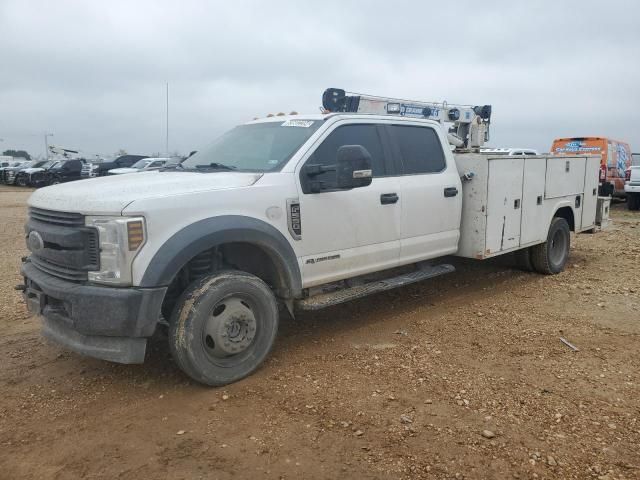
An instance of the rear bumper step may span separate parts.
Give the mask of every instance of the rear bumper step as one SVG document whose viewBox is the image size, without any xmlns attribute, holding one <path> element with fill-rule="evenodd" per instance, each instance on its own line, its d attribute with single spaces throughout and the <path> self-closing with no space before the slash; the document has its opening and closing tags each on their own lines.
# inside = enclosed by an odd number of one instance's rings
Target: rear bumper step
<svg viewBox="0 0 640 480">
<path fill-rule="evenodd" d="M 296 307 L 302 310 L 317 310 L 349 301 L 367 296 L 374 293 L 390 290 L 399 287 L 407 285 L 455 271 L 455 266 L 448 264 L 444 264 L 433 266 L 426 266 L 412 272 L 389 278 L 328 293 L 324 293 L 300 300 L 296 301 Z"/>
</svg>

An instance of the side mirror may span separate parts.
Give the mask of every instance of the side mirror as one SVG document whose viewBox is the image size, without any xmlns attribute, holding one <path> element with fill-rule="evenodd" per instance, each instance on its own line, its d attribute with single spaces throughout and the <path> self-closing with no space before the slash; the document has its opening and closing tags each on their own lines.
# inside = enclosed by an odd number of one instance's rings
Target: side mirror
<svg viewBox="0 0 640 480">
<path fill-rule="evenodd" d="M 363 187 L 370 185 L 372 181 L 372 163 L 371 156 L 367 150 L 362 145 L 345 145 L 338 148 L 336 169 L 337 179 L 337 188 L 342 189 L 347 189 Z"/>
</svg>

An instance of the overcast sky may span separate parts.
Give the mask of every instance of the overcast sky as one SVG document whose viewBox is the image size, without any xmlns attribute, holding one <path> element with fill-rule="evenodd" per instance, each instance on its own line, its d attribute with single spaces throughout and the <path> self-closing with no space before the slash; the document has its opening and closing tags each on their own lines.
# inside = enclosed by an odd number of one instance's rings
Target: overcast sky
<svg viewBox="0 0 640 480">
<path fill-rule="evenodd" d="M 206 2 L 202 1 L 58 1 L 0 0 L 0 139 L 0 149 L 23 148 L 36 155 L 44 152 L 44 132 L 54 133 L 49 143 L 107 155 L 121 148 L 131 153 L 151 153 L 165 150 L 165 82 L 169 82 L 170 151 L 186 152 L 198 148 L 234 125 L 271 112 L 317 112 L 326 87 L 404 98 L 493 105 L 491 146 L 533 147 L 547 152 L 554 137 L 599 135 L 629 141 L 634 151 L 640 151 L 640 5 L 639 1 L 433 2 L 388 0 L 383 2 L 315 1 Z"/>
</svg>

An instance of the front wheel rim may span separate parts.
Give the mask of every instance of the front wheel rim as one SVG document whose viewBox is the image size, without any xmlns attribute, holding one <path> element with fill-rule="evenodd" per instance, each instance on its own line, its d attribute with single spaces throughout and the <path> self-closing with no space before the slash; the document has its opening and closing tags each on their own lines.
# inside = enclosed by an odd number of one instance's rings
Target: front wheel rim
<svg viewBox="0 0 640 480">
<path fill-rule="evenodd" d="M 239 295 L 231 295 L 217 302 L 204 322 L 202 334 L 202 346 L 209 360 L 213 363 L 220 366 L 230 366 L 242 361 L 250 355 L 258 332 L 258 320 L 255 306 L 251 300 Z"/>
</svg>

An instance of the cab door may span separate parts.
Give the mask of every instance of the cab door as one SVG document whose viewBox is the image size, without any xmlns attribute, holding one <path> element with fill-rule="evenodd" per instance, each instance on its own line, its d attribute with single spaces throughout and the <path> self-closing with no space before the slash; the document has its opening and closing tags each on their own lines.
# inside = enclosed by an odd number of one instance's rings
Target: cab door
<svg viewBox="0 0 640 480">
<path fill-rule="evenodd" d="M 448 142 L 440 128 L 418 123 L 403 122 L 387 126 L 388 131 L 395 157 L 402 174 L 399 178 L 402 205 L 401 220 L 400 264 L 407 264 L 457 252 L 460 230 L 462 189 L 458 172 L 452 154 L 443 150 L 443 145 L 448 146 Z"/>
<path fill-rule="evenodd" d="M 401 200 L 399 180 L 393 173 L 393 166 L 382 126 L 355 120 L 346 120 L 336 124 L 324 134 L 296 169 L 299 192 L 300 216 L 302 227 L 302 234 L 298 244 L 299 262 L 305 288 L 396 266 L 398 262 L 399 248 Z M 330 166 L 336 164 L 337 149 L 344 145 L 362 145 L 372 157 L 373 178 L 371 184 L 365 187 L 342 190 L 336 189 L 336 171 L 328 171 L 311 177 L 307 175 L 305 167 L 312 165 Z M 314 192 L 312 183 L 322 186 L 322 190 Z"/>
</svg>

